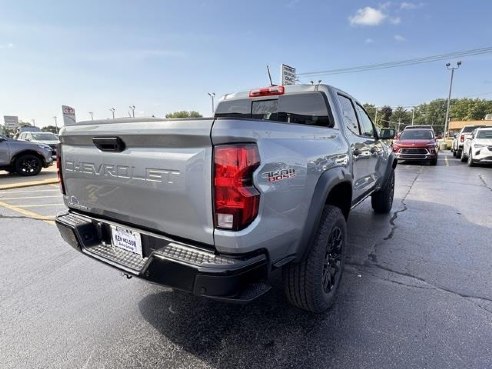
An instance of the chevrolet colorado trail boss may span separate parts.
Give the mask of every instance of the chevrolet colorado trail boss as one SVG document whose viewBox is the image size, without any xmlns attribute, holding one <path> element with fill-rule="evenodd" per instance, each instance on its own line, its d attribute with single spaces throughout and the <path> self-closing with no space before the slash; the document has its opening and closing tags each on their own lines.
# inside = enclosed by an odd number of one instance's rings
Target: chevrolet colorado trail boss
<svg viewBox="0 0 492 369">
<path fill-rule="evenodd" d="M 125 119 L 81 122 L 66 126 L 60 133 L 59 165 L 61 186 L 68 212 L 57 217 L 56 223 L 64 240 L 86 255 L 117 268 L 126 274 L 197 295 L 230 302 L 248 302 L 270 290 L 269 277 L 273 271 L 281 269 L 287 298 L 295 306 L 313 312 L 323 312 L 333 303 L 343 270 L 346 247 L 346 221 L 351 209 L 370 196 L 375 213 L 390 213 L 393 200 L 396 159 L 382 140 L 392 138 L 394 130 L 387 130 L 379 135 L 361 104 L 344 92 L 327 85 L 294 85 L 269 87 L 223 96 L 213 118 L 178 120 L 144 119 Z"/>
</svg>

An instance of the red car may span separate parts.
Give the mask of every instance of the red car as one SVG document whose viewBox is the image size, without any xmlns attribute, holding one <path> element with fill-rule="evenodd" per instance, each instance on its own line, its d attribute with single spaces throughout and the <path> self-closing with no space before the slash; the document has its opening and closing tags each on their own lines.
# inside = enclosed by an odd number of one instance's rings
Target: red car
<svg viewBox="0 0 492 369">
<path fill-rule="evenodd" d="M 427 161 L 432 165 L 436 165 L 438 157 L 437 144 L 433 129 L 412 129 L 410 130 L 404 130 L 397 139 L 394 140 L 393 145 L 393 150 L 398 160 L 405 161 Z"/>
</svg>

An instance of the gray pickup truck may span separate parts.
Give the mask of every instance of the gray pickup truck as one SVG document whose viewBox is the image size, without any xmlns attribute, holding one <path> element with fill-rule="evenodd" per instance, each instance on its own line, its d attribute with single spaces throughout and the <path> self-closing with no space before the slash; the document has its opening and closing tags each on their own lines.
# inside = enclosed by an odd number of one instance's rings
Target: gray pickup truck
<svg viewBox="0 0 492 369">
<path fill-rule="evenodd" d="M 346 221 L 352 208 L 370 196 L 375 213 L 390 213 L 393 199 L 395 158 L 382 139 L 391 139 L 395 132 L 387 130 L 380 136 L 362 106 L 347 93 L 326 85 L 293 85 L 268 87 L 224 96 L 218 104 L 214 118 L 184 120 L 126 119 L 81 122 L 64 128 L 60 135 L 61 186 L 68 212 L 57 217 L 56 223 L 64 240 L 82 253 L 118 269 L 126 274 L 197 295 L 230 302 L 248 302 L 270 290 L 269 278 L 277 269 L 282 271 L 286 295 L 293 305 L 312 312 L 323 312 L 333 303 L 343 270 L 346 245 Z"/>
<path fill-rule="evenodd" d="M 48 167 L 53 164 L 52 153 L 52 148 L 47 145 L 15 140 L 0 135 L 0 170 L 5 170 L 12 173 L 16 173 L 23 176 L 31 176 L 39 174 L 43 167 Z"/>
</svg>

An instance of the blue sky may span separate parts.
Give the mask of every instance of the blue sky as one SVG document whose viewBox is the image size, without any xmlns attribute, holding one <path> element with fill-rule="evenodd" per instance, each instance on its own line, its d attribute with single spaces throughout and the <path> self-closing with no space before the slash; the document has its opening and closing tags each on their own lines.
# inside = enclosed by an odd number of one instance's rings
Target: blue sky
<svg viewBox="0 0 492 369">
<path fill-rule="evenodd" d="M 108 108 L 115 107 L 117 116 L 128 116 L 128 105 L 136 105 L 136 116 L 162 115 L 179 110 L 195 110 L 210 116 L 211 102 L 207 92 L 215 92 L 218 96 L 231 92 L 268 85 L 266 64 L 271 66 L 274 82 L 278 82 L 281 62 L 293 66 L 300 73 L 422 57 L 456 51 L 492 46 L 492 2 L 487 0 L 451 1 L 393 1 L 389 2 L 316 0 L 259 0 L 237 1 L 230 0 L 52 1 L 0 1 L 0 115 L 17 115 L 26 122 L 35 119 L 38 125 L 52 124 L 55 114 L 61 122 L 61 104 L 71 105 L 77 110 L 77 120 L 89 119 L 88 111 L 93 111 L 95 118 L 107 118 L 112 115 Z M 376 71 L 320 77 L 324 82 L 346 90 L 361 101 L 382 105 L 411 105 L 447 96 L 449 73 L 442 62 Z M 453 97 L 479 97 L 492 99 L 492 54 L 462 58 L 463 65 L 455 75 Z"/>
</svg>

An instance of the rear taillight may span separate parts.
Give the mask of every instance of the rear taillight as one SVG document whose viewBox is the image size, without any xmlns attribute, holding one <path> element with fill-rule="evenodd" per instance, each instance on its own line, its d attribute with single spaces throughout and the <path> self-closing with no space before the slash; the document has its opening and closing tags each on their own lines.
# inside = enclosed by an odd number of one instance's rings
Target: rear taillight
<svg viewBox="0 0 492 369">
<path fill-rule="evenodd" d="M 460 137 L 460 142 L 464 142 L 464 134 L 461 134 Z"/>
<path fill-rule="evenodd" d="M 63 178 L 62 170 L 61 165 L 62 161 L 61 156 L 62 158 L 61 145 L 62 144 L 58 144 L 57 147 L 57 159 L 56 157 L 57 171 L 58 179 L 60 183 L 60 189 L 63 195 L 66 195 L 66 193 Z"/>
<path fill-rule="evenodd" d="M 249 92 L 249 97 L 254 97 L 271 96 L 282 95 L 286 92 L 284 86 L 280 85 L 281 86 L 274 86 L 256 89 Z"/>
<path fill-rule="evenodd" d="M 242 229 L 249 225 L 257 216 L 259 207 L 260 194 L 253 184 L 253 172 L 260 164 L 258 149 L 255 144 L 241 144 L 237 145 L 232 145 L 216 146 L 214 149 L 214 213 L 215 227 L 218 228 L 237 231 Z"/>
</svg>

